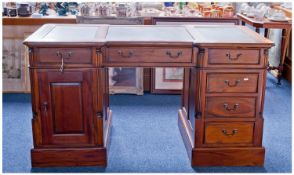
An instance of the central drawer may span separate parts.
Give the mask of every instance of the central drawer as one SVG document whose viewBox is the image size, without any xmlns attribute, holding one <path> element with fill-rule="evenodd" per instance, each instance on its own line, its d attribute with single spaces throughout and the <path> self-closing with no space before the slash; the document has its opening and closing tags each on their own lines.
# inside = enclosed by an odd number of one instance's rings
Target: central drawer
<svg viewBox="0 0 294 175">
<path fill-rule="evenodd" d="M 205 144 L 252 144 L 253 142 L 254 128 L 254 122 L 233 122 L 229 123 L 221 122 L 207 122 L 205 128 L 205 141 L 204 139 Z"/>
<path fill-rule="evenodd" d="M 111 48 L 107 48 L 106 61 L 106 62 L 113 63 L 165 63 L 169 64 L 170 63 L 191 63 L 192 61 L 192 48 L 182 48 L 178 47 L 174 48 L 162 47 L 109 47 Z"/>
<path fill-rule="evenodd" d="M 206 109 L 205 107 L 206 112 L 206 116 L 213 117 L 255 117 L 256 105 L 256 97 L 206 97 Z"/>
</svg>

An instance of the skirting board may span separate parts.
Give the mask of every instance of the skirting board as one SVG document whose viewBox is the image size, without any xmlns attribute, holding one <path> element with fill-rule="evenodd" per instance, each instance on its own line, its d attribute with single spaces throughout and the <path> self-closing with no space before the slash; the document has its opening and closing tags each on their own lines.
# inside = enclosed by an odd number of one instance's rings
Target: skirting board
<svg viewBox="0 0 294 175">
<path fill-rule="evenodd" d="M 54 167 L 61 166 L 59 167 L 70 166 L 106 166 L 107 164 L 107 157 L 106 148 L 62 148 L 58 149 L 32 149 L 31 152 L 32 167 Z"/>
<path fill-rule="evenodd" d="M 192 153 L 193 145 L 191 131 L 187 122 L 186 115 L 186 114 L 181 108 L 178 113 L 178 126 L 185 145 L 188 156 L 191 161 L 192 157 Z"/>
<path fill-rule="evenodd" d="M 229 147 L 231 148 L 194 148 L 192 151 L 192 166 L 263 166 L 264 162 L 265 149 L 262 147 L 251 147 L 237 148 L 233 148 Z"/>
</svg>

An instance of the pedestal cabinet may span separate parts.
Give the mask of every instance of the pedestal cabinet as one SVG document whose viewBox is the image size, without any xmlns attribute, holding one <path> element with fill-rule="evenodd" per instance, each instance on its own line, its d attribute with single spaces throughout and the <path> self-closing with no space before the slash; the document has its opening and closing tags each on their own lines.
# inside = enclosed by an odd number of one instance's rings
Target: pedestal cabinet
<svg viewBox="0 0 294 175">
<path fill-rule="evenodd" d="M 31 68 L 30 70 L 32 83 L 33 107 L 34 116 L 32 121 L 34 137 L 34 149 L 32 149 L 32 166 L 57 166 L 62 164 L 67 166 L 84 165 L 106 165 L 106 152 L 107 140 L 103 140 L 108 136 L 102 134 L 108 130 L 107 121 L 107 112 L 102 112 L 108 110 L 108 97 L 105 85 L 107 81 L 100 78 L 105 77 L 107 70 L 103 68 L 98 69 L 92 68 L 69 68 L 62 71 L 60 69 L 38 68 Z M 111 120 L 110 115 L 108 120 Z"/>
<path fill-rule="evenodd" d="M 265 151 L 262 145 L 263 117 L 262 113 L 263 109 L 263 103 L 266 73 L 264 69 L 229 69 L 223 68 L 210 70 L 209 68 L 205 70 L 196 70 L 191 72 L 190 86 L 196 86 L 198 90 L 188 93 L 194 102 L 190 102 L 189 117 L 195 115 L 191 132 L 195 133 L 192 152 L 191 157 L 193 165 L 202 166 L 209 166 L 256 165 L 263 165 Z M 187 115 L 186 110 L 181 110 L 180 117 Z"/>
<path fill-rule="evenodd" d="M 38 70 L 37 73 L 40 97 L 41 122 L 43 127 L 42 131 L 45 136 L 42 144 L 45 145 L 77 146 L 101 144 L 95 141 L 93 136 L 95 132 L 93 120 L 95 116 L 93 112 L 93 105 L 92 92 L 95 92 L 94 85 L 97 84 L 97 74 L 96 70 L 79 70 L 75 69 L 64 72 L 60 72 L 59 70 Z"/>
<path fill-rule="evenodd" d="M 108 69 L 101 66 L 102 56 L 101 47 L 97 43 L 93 48 L 93 44 L 88 45 L 78 44 L 74 42 L 67 42 L 60 44 L 55 44 L 51 45 L 50 43 L 42 44 L 43 38 L 34 44 L 29 44 L 29 50 L 30 72 L 32 95 L 32 108 L 33 114 L 32 125 L 33 131 L 34 147 L 31 151 L 32 167 L 65 166 L 88 166 L 107 165 L 107 156 L 108 136 L 110 132 L 111 112 L 109 108 L 108 83 Z M 65 24 L 57 27 L 54 25 L 47 25 L 36 32 L 35 36 L 41 37 L 46 37 L 49 31 L 51 31 L 49 38 L 58 40 L 71 39 L 69 35 L 55 35 L 62 29 L 68 30 Z M 99 26 L 88 25 L 91 37 L 94 32 L 94 39 L 98 39 L 103 30 L 99 30 Z M 80 27 L 74 32 L 78 32 L 80 37 L 87 37 L 86 33 L 82 35 L 84 27 Z"/>
<path fill-rule="evenodd" d="M 37 69 L 30 68 L 33 91 L 33 103 L 35 103 L 33 107 L 34 117 L 32 121 L 34 137 L 34 149 L 32 149 L 32 166 L 48 166 L 67 165 L 71 166 L 80 165 L 106 165 L 106 150 L 107 142 L 103 136 L 103 132 L 107 131 L 109 126 L 103 126 L 103 122 L 107 124 L 107 113 L 103 114 L 103 111 L 107 110 L 107 97 L 105 90 L 105 80 L 99 79 L 106 74 L 106 69 L 81 68 L 67 69 L 62 72 L 58 69 Z M 104 100 L 98 101 L 100 95 Z"/>
<path fill-rule="evenodd" d="M 196 45 L 199 49 L 196 68 L 186 69 L 184 76 L 183 107 L 179 112 L 179 127 L 191 161 L 193 166 L 261 166 L 264 162 L 265 150 L 262 144 L 263 122 L 263 110 L 266 76 L 266 67 L 268 51 L 266 45 L 257 45 L 250 39 L 243 34 L 250 34 L 249 30 L 243 33 L 237 28 L 225 27 L 219 30 L 224 32 L 211 31 L 215 27 L 194 27 L 192 35 L 198 38 L 199 44 Z M 221 38 L 222 44 L 219 45 L 214 42 Z M 234 38 L 228 33 L 239 33 Z M 227 40 L 241 41 L 233 44 Z M 262 38 L 256 37 L 255 41 Z M 210 42 L 201 43 L 204 40 Z M 247 40 L 246 44 L 241 42 Z"/>
</svg>

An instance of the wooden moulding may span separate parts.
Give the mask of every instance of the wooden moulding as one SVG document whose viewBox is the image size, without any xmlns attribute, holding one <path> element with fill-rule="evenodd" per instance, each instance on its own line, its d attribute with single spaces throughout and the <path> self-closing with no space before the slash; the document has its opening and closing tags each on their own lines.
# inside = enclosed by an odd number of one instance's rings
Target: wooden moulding
<svg viewBox="0 0 294 175">
<path fill-rule="evenodd" d="M 106 166 L 107 164 L 107 157 L 106 148 L 102 147 L 100 148 L 69 148 L 65 149 L 63 148 L 57 149 L 59 148 L 53 149 L 32 149 L 31 151 L 31 155 L 32 167 L 46 167 L 67 166 Z"/>
<path fill-rule="evenodd" d="M 180 109 L 178 113 L 178 126 L 185 145 L 188 156 L 190 159 L 191 161 L 192 159 L 192 152 L 193 146 L 192 135 L 192 131 L 187 120 L 187 116 L 186 112 L 182 109 Z"/>
<path fill-rule="evenodd" d="M 263 166 L 264 162 L 265 150 L 263 147 L 241 147 L 237 148 L 193 148 L 192 153 L 192 166 Z"/>
<path fill-rule="evenodd" d="M 104 130 L 105 135 L 104 136 L 104 147 L 108 148 L 106 149 L 109 150 L 109 146 L 111 131 L 112 114 L 112 110 L 108 109 L 107 114 L 108 118 L 106 122 L 106 126 Z"/>
<path fill-rule="evenodd" d="M 74 16 L 71 16 L 67 17 L 58 17 L 54 18 L 50 17 L 34 18 L 30 17 L 3 17 L 2 19 L 3 25 L 42 25 L 47 23 L 51 23 L 74 24 L 76 23 L 76 17 Z"/>
</svg>

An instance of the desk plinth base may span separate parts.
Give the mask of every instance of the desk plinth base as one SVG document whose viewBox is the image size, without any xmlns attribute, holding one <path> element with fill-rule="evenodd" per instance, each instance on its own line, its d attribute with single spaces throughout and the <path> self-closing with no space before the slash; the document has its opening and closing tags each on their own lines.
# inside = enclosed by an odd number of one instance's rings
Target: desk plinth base
<svg viewBox="0 0 294 175">
<path fill-rule="evenodd" d="M 178 115 L 178 125 L 189 157 L 191 161 L 191 166 L 263 166 L 264 162 L 265 153 L 265 149 L 262 147 L 237 147 L 203 148 L 197 148 L 193 147 L 193 132 L 190 127 L 188 123 L 186 112 L 180 108 Z"/>
<path fill-rule="evenodd" d="M 263 166 L 264 162 L 265 149 L 262 147 L 236 147 L 232 148 L 193 148 L 192 153 L 192 166 Z"/>
<path fill-rule="evenodd" d="M 31 151 L 31 155 L 32 167 L 55 167 L 60 166 L 58 167 L 69 166 L 106 166 L 107 164 L 107 157 L 106 148 L 66 148 L 68 149 L 62 148 L 56 148 L 52 149 L 32 149 Z"/>
</svg>

